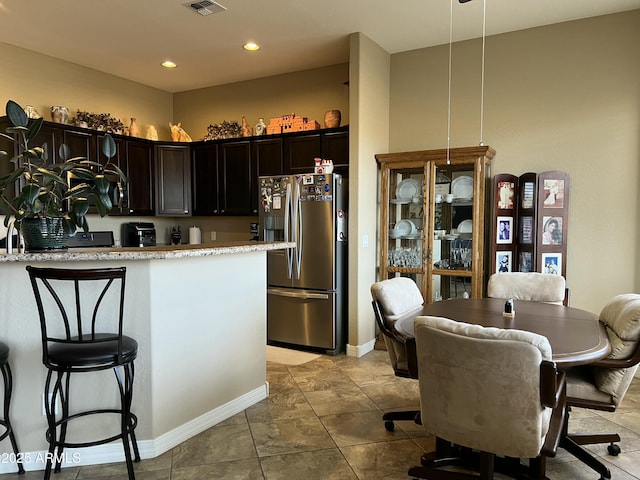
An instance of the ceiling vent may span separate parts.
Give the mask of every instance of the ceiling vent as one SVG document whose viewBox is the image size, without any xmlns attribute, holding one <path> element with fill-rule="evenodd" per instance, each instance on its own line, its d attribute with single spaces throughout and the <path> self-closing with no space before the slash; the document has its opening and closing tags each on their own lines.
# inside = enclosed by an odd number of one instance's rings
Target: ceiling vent
<svg viewBox="0 0 640 480">
<path fill-rule="evenodd" d="M 198 2 L 188 3 L 182 4 L 185 6 L 195 11 L 202 16 L 206 16 L 212 14 L 221 12 L 226 10 L 227 8 L 215 2 L 208 0 L 203 0 Z"/>
</svg>

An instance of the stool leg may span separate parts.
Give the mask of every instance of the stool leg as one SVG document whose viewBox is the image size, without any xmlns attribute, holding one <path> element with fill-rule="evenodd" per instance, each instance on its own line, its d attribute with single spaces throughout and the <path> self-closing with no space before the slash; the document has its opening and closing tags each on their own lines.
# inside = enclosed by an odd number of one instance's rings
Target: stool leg
<svg viewBox="0 0 640 480">
<path fill-rule="evenodd" d="M 138 457 L 137 450 L 137 446 L 135 442 L 134 429 L 132 425 L 131 413 L 130 409 L 132 398 L 132 391 L 133 379 L 130 364 L 122 365 L 124 373 L 124 380 L 118 366 L 113 369 L 117 380 L 121 399 L 121 432 L 124 452 L 128 475 L 129 480 L 135 480 L 135 475 L 131 453 L 130 434 L 134 442 L 134 450 L 136 450 L 136 457 Z"/>
<path fill-rule="evenodd" d="M 61 380 L 58 391 L 60 396 L 60 400 L 62 413 L 62 419 L 69 419 L 69 397 L 71 372 L 61 372 Z M 62 421 L 60 427 L 60 433 L 57 452 L 57 458 L 54 472 L 58 474 L 61 470 L 61 465 L 63 456 L 64 446 L 65 445 L 68 421 Z M 55 418 L 55 397 L 54 399 L 53 408 L 54 416 Z M 64 389 L 62 388 L 62 384 L 64 384 Z"/>
<path fill-rule="evenodd" d="M 8 434 L 14 452 L 17 459 L 19 456 L 19 450 L 17 442 L 10 419 L 10 407 L 12 391 L 12 375 L 10 367 L 8 363 L 6 363 L 0 367 L 4 382 L 4 423 L 7 430 L 5 434 Z M 18 462 L 18 473 L 21 474 L 25 473 L 22 462 Z"/>
<path fill-rule="evenodd" d="M 140 460 L 140 456 L 136 438 L 135 433 L 135 427 L 133 418 L 131 416 L 131 407 L 133 395 L 133 391 L 134 371 L 135 367 L 133 361 L 129 365 L 130 374 L 129 375 L 129 383 L 128 408 L 128 414 L 130 418 L 131 426 L 130 430 L 131 434 L 131 441 L 133 445 L 134 453 L 134 461 L 139 462 Z"/>
<path fill-rule="evenodd" d="M 57 435 L 55 421 L 55 410 L 56 394 L 60 380 L 59 375 L 57 376 L 54 389 L 52 393 L 51 399 L 49 399 L 49 395 L 53 373 L 53 370 L 48 370 L 46 379 L 44 392 L 45 398 L 45 410 L 48 426 L 46 433 L 46 439 L 49 445 L 45 468 L 44 480 L 49 480 L 51 475 L 52 466 L 52 462 L 54 454 Z"/>
</svg>

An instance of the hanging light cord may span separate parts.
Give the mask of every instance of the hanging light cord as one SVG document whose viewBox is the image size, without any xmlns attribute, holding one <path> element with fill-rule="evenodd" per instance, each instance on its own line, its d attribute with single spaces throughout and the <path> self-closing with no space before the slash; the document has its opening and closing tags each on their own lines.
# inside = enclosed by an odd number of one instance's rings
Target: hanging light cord
<svg viewBox="0 0 640 480">
<path fill-rule="evenodd" d="M 451 139 L 450 135 L 451 129 L 451 88 L 452 66 L 452 42 L 453 20 L 453 0 L 450 0 L 450 12 L 449 35 L 449 47 L 448 70 L 448 95 L 447 118 L 447 145 L 446 160 L 447 164 L 450 164 L 450 143 Z"/>
<path fill-rule="evenodd" d="M 485 50 L 486 28 L 486 0 L 483 0 L 483 17 L 482 40 L 482 55 L 481 78 L 481 93 L 480 116 L 480 141 L 479 145 L 482 146 L 484 145 L 483 140 L 483 132 L 484 110 L 484 92 L 485 70 Z"/>
</svg>

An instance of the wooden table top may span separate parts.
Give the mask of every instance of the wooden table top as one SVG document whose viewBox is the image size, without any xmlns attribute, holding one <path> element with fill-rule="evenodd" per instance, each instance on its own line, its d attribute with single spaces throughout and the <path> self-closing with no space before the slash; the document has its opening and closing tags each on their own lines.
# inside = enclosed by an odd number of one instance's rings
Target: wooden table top
<svg viewBox="0 0 640 480">
<path fill-rule="evenodd" d="M 503 317 L 505 299 L 483 298 L 481 299 L 456 299 L 436 302 L 425 305 L 418 315 L 446 317 L 458 321 L 490 327 L 517 329 L 533 332 L 547 337 L 552 347 L 553 359 L 559 366 L 564 367 L 585 364 L 604 358 L 610 353 L 611 346 L 602 323 L 598 322 L 598 316 L 588 311 L 559 305 L 518 300 L 514 300 L 515 314 L 511 319 Z M 402 335 L 411 339 L 414 335 L 414 317 L 396 321 L 395 328 Z"/>
</svg>

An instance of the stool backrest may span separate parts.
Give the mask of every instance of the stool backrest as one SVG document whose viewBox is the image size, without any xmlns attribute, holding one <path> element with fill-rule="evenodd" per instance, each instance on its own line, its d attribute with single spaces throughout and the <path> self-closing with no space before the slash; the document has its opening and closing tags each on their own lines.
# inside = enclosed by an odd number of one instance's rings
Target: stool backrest
<svg viewBox="0 0 640 480">
<path fill-rule="evenodd" d="M 118 341 L 118 358 L 122 358 L 123 320 L 126 267 L 94 269 L 75 269 L 41 268 L 27 266 L 39 315 L 42 338 L 43 364 L 49 365 L 49 349 L 56 344 L 83 344 Z"/>
</svg>

